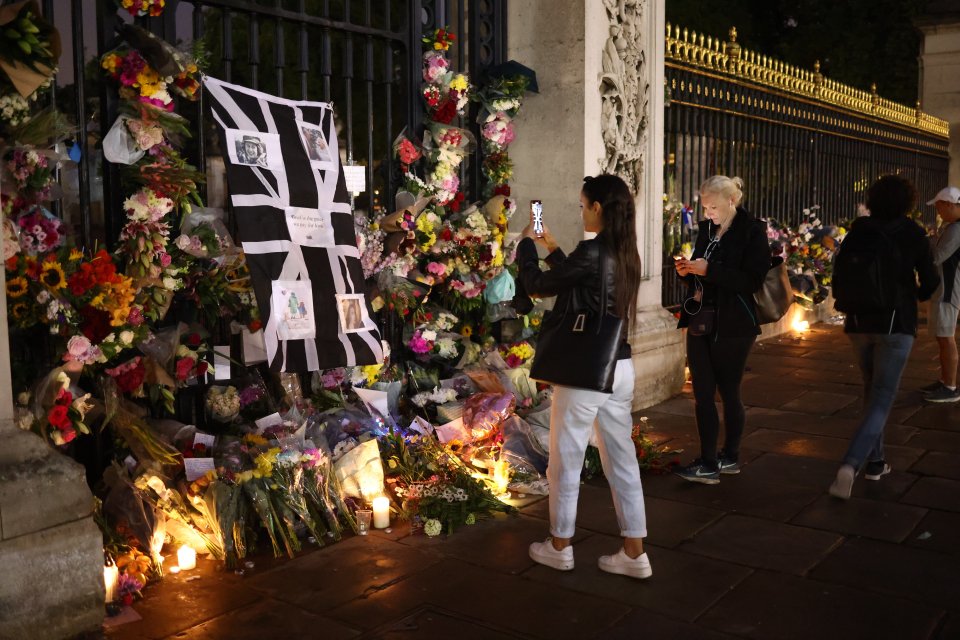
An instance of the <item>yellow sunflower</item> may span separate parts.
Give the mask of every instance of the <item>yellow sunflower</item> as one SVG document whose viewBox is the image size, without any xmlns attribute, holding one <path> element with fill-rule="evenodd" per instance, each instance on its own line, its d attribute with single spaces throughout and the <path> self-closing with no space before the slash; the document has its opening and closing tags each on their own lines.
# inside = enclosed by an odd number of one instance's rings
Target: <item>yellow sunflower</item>
<svg viewBox="0 0 960 640">
<path fill-rule="evenodd" d="M 466 325 L 464 326 L 463 326 L 460 332 L 463 336 L 468 338 L 472 336 L 473 331 L 471 326 L 470 325 Z"/>
<path fill-rule="evenodd" d="M 28 310 L 28 306 L 23 302 L 17 302 L 12 306 L 11 310 L 11 314 L 14 319 L 19 320 L 23 318 L 26 314 Z"/>
<path fill-rule="evenodd" d="M 25 278 L 19 276 L 11 279 L 6 282 L 6 286 L 7 296 L 14 299 L 23 296 L 28 290 L 28 284 Z"/>
<path fill-rule="evenodd" d="M 42 263 L 40 278 L 41 282 L 51 290 L 57 290 L 65 288 L 67 284 L 66 277 L 60 264 L 55 261 Z"/>
</svg>

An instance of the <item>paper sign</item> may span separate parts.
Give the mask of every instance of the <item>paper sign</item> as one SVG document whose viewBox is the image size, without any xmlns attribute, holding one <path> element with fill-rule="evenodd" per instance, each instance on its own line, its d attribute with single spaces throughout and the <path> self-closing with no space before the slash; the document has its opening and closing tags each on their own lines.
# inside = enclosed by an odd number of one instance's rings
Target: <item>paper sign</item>
<svg viewBox="0 0 960 640">
<path fill-rule="evenodd" d="M 365 296 L 362 294 L 336 294 L 336 299 L 337 309 L 339 317 L 341 330 L 345 333 L 359 332 L 373 327 L 374 326 L 367 314 L 367 308 L 365 302 Z"/>
<path fill-rule="evenodd" d="M 298 127 L 303 145 L 312 166 L 319 168 L 325 168 L 335 163 L 325 136 L 321 128 L 315 125 L 300 121 L 295 122 Z"/>
<path fill-rule="evenodd" d="M 316 337 L 316 329 L 313 302 L 313 291 L 309 280 L 280 280 L 272 282 L 271 309 L 271 314 L 277 321 L 277 335 L 280 340 L 292 340 L 311 339 Z"/>
<path fill-rule="evenodd" d="M 196 432 L 194 435 L 193 446 L 203 445 L 209 448 L 213 447 L 215 443 L 215 436 L 213 435 L 200 432 Z"/>
<path fill-rule="evenodd" d="M 425 436 L 431 435 L 434 431 L 433 425 L 429 422 L 418 416 L 410 423 L 409 429 L 417 432 Z"/>
<path fill-rule="evenodd" d="M 254 364 L 267 361 L 267 355 L 264 337 L 262 329 L 252 334 L 248 329 L 243 328 L 241 333 L 242 337 L 243 360 L 245 364 Z"/>
<path fill-rule="evenodd" d="M 368 408 L 372 414 L 378 413 L 384 416 L 389 416 L 389 396 L 388 392 L 354 387 L 355 392 Z"/>
<path fill-rule="evenodd" d="M 256 428 L 257 426 L 258 433 L 262 433 L 265 429 L 282 424 L 283 422 L 282 418 L 279 413 L 274 413 L 259 419 L 255 420 Z"/>
<path fill-rule="evenodd" d="M 314 247 L 332 247 L 336 246 L 334 235 L 334 230 L 331 218 L 331 212 L 299 207 L 286 207 L 284 210 L 288 232 L 290 236 L 291 241 L 297 244 Z"/>
<path fill-rule="evenodd" d="M 184 458 L 184 463 L 187 481 L 192 482 L 203 476 L 210 471 L 215 471 L 214 459 L 211 457 L 203 458 Z"/>
<path fill-rule="evenodd" d="M 462 418 L 458 418 L 450 422 L 436 427 L 437 436 L 440 442 L 445 444 L 453 440 L 470 441 L 471 437 L 464 427 Z"/>
<path fill-rule="evenodd" d="M 255 131 L 247 131 L 232 129 L 226 129 L 227 148 L 230 161 L 235 164 L 254 167 L 276 171 L 283 171 L 284 167 L 279 134 L 266 133 Z"/>
<path fill-rule="evenodd" d="M 230 359 L 225 355 L 230 353 L 230 345 L 218 345 L 214 347 L 214 380 L 228 380 L 231 378 Z"/>
</svg>

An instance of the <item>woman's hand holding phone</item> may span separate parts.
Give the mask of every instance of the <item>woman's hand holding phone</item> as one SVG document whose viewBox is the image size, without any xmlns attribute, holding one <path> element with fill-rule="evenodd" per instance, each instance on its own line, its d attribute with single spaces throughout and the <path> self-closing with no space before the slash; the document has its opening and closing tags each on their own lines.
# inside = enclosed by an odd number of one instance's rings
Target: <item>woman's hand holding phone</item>
<svg viewBox="0 0 960 640">
<path fill-rule="evenodd" d="M 539 232 L 536 228 L 534 217 L 533 207 L 531 207 L 529 224 L 522 231 L 522 237 L 530 238 L 539 244 L 545 247 L 548 251 L 552 252 L 558 248 L 558 246 L 548 227 L 542 223 L 542 217 Z"/>
</svg>

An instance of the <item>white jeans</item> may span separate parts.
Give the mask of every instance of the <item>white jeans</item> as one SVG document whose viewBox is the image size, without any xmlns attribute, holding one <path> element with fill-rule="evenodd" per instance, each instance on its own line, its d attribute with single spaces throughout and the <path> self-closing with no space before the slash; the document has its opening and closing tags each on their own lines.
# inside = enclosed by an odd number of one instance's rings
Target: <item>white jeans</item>
<svg viewBox="0 0 960 640">
<path fill-rule="evenodd" d="M 644 500 L 636 451 L 630 435 L 633 427 L 631 410 L 634 385 L 634 370 L 630 358 L 617 361 L 612 394 L 555 385 L 551 409 L 548 475 L 551 534 L 557 538 L 571 538 L 574 534 L 581 473 L 587 445 L 596 419 L 599 450 L 603 469 L 610 485 L 622 537 L 645 538 L 647 533 Z"/>
</svg>

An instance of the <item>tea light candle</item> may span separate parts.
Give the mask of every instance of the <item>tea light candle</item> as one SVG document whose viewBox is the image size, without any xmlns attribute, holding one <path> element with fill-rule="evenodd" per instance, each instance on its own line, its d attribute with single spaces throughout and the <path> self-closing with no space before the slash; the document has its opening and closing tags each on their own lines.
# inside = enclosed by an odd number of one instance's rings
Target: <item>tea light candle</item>
<svg viewBox="0 0 960 640">
<path fill-rule="evenodd" d="M 194 569 L 196 566 L 196 551 L 187 545 L 184 545 L 179 548 L 177 553 L 178 557 L 178 562 L 180 570 L 183 571 Z"/>
<path fill-rule="evenodd" d="M 383 529 L 390 526 L 390 504 L 389 499 L 385 496 L 375 497 L 372 503 L 373 509 L 374 528 Z"/>
<path fill-rule="evenodd" d="M 116 589 L 119 577 L 119 569 L 115 564 L 111 563 L 110 565 L 104 565 L 104 572 L 105 596 L 105 603 L 110 603 L 114 601 L 116 597 Z"/>
</svg>

